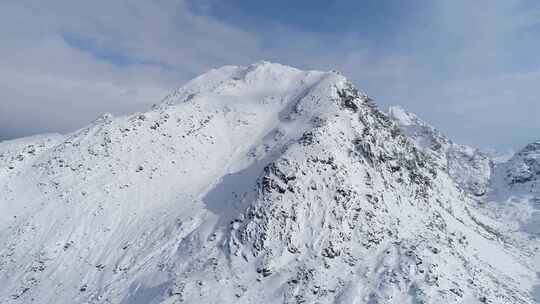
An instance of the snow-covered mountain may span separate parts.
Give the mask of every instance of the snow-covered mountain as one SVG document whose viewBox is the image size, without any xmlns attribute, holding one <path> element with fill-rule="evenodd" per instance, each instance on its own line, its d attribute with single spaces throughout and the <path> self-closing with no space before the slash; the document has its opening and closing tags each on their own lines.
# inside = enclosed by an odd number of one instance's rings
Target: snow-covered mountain
<svg viewBox="0 0 540 304">
<path fill-rule="evenodd" d="M 488 154 L 476 148 L 454 143 L 432 126 L 419 118 L 414 114 L 406 111 L 398 106 L 394 106 L 389 109 L 388 113 L 390 118 L 397 123 L 400 128 L 410 137 L 411 137 L 418 148 L 437 159 L 439 164 L 447 169 L 448 173 L 460 187 L 476 196 L 482 196 L 488 191 L 490 180 L 492 174 L 494 163 Z"/>
<path fill-rule="evenodd" d="M 513 158 L 509 160 L 506 175 L 506 180 L 511 186 L 528 184 L 534 188 L 538 188 L 540 180 L 540 141 L 528 145 L 516 154 Z"/>
<path fill-rule="evenodd" d="M 346 78 L 335 72 L 303 71 L 282 65 L 262 62 L 246 67 L 229 66 L 210 71 L 170 94 L 153 110 L 124 117 L 105 115 L 86 127 L 68 135 L 46 135 L 0 143 L 0 303 L 534 303 L 532 292 L 537 281 L 533 261 L 536 244 L 478 205 L 478 196 L 487 197 L 494 174 L 491 159 L 476 150 L 453 144 L 433 128 L 403 110 L 394 107 L 388 114 L 379 111 L 370 98 L 356 90 Z M 536 173 L 528 155 L 519 158 Z"/>
<path fill-rule="evenodd" d="M 479 204 L 477 210 L 502 223 L 507 227 L 505 238 L 514 238 L 514 242 L 530 242 L 535 250 L 529 253 L 533 260 L 533 268 L 540 274 L 540 254 L 537 249 L 539 245 L 540 229 L 540 143 L 535 141 L 510 157 L 500 155 L 495 153 L 485 152 L 478 149 L 454 143 L 432 126 L 413 114 L 395 105 L 388 110 L 389 117 L 411 138 L 419 149 L 437 159 L 440 164 L 447 167 L 447 171 L 450 176 L 459 187 L 474 198 Z M 540 303 L 540 285 L 535 285 L 535 300 Z"/>
</svg>

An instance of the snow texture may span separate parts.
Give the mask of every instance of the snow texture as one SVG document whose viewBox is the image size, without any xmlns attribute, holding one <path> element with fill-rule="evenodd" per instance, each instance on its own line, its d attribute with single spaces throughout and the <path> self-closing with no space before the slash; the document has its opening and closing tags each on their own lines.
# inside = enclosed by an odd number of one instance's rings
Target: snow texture
<svg viewBox="0 0 540 304">
<path fill-rule="evenodd" d="M 519 216 L 500 221 L 495 209 L 479 205 L 479 197 L 503 197 L 490 193 L 490 185 L 495 179 L 490 159 L 479 151 L 454 144 L 410 113 L 395 107 L 386 114 L 338 72 L 305 71 L 264 61 L 246 67 L 228 66 L 208 72 L 167 96 L 160 105 L 147 112 L 116 118 L 107 113 L 86 127 L 67 135 L 46 135 L 0 143 L 0 303 L 449 303 L 534 303 L 533 292 L 537 280 L 533 260 L 535 243 L 526 241 L 520 225 L 514 229 L 506 224 L 517 223 Z M 526 152 L 515 157 L 501 182 L 531 182 L 527 174 L 537 174 L 538 154 Z"/>
</svg>

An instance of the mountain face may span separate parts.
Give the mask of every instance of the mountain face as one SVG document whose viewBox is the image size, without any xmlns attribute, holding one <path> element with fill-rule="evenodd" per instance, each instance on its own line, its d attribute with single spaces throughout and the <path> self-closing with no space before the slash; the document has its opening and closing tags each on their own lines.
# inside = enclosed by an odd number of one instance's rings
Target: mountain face
<svg viewBox="0 0 540 304">
<path fill-rule="evenodd" d="M 494 164 L 493 160 L 485 153 L 478 149 L 454 143 L 433 127 L 416 116 L 412 113 L 406 111 L 399 107 L 391 107 L 388 112 L 389 117 L 398 124 L 398 125 L 408 136 L 412 138 L 417 147 L 427 154 L 431 155 L 436 158 L 441 165 L 446 168 L 447 172 L 460 187 L 476 196 L 483 196 L 488 190 L 489 186 Z"/>
<path fill-rule="evenodd" d="M 511 159 L 510 159 L 506 174 L 506 180 L 511 185 L 533 183 L 537 184 L 540 180 L 540 141 L 528 145 L 519 152 Z"/>
<path fill-rule="evenodd" d="M 526 146 L 507 161 L 496 165 L 491 178 L 490 189 L 483 201 L 494 207 L 491 211 L 496 213 L 496 217 L 505 219 L 507 226 L 513 226 L 514 230 L 527 232 L 532 240 L 536 242 L 540 234 L 540 142 L 535 142 Z M 540 273 L 540 254 L 536 253 L 535 258 L 538 272 Z M 540 286 L 537 300 L 540 301 Z"/>
<path fill-rule="evenodd" d="M 413 141 L 416 146 L 424 152 L 434 157 L 446 170 L 458 187 L 468 194 L 478 203 L 476 210 L 491 218 L 495 219 L 506 227 L 505 238 L 511 239 L 514 244 L 530 243 L 533 250 L 527 253 L 532 259 L 532 267 L 538 274 L 540 279 L 540 254 L 537 249 L 539 245 L 540 229 L 540 142 L 529 144 L 510 158 L 484 152 L 474 148 L 454 143 L 436 129 L 413 114 L 398 107 L 391 107 L 388 111 L 389 118 L 393 120 Z M 536 302 L 540 302 L 540 285 L 536 285 L 534 291 Z"/>
<path fill-rule="evenodd" d="M 532 292 L 537 279 L 531 262 L 535 245 L 478 206 L 478 197 L 488 197 L 495 174 L 491 160 L 480 151 L 451 143 L 440 133 L 411 114 L 395 107 L 387 114 L 378 110 L 373 101 L 338 73 L 307 71 L 265 62 L 245 67 L 230 66 L 210 71 L 170 94 L 149 112 L 120 117 L 104 115 L 85 128 L 68 135 L 47 135 L 0 143 L 0 303 L 534 303 Z M 526 153 L 513 161 L 520 169 L 509 177 L 536 175 L 535 152 Z M 533 177 L 519 178 L 528 183 Z"/>
</svg>

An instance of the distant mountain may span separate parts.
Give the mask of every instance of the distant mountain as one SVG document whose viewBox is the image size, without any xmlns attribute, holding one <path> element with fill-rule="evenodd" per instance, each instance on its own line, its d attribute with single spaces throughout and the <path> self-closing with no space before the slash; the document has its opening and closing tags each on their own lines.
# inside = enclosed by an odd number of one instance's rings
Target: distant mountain
<svg viewBox="0 0 540 304">
<path fill-rule="evenodd" d="M 393 108 L 386 114 L 339 73 L 305 71 L 264 61 L 245 67 L 229 66 L 208 72 L 172 93 L 152 110 L 123 117 L 104 115 L 88 126 L 69 135 L 47 135 L 0 143 L 0 303 L 463 303 L 535 303 L 532 292 L 537 281 L 532 259 L 537 243 L 524 241 L 526 234 L 510 228 L 479 201 L 490 195 L 496 169 L 490 158 L 478 150 L 454 144 L 436 130 L 403 109 Z M 524 169 L 505 180 L 531 181 Z M 536 175 L 532 152 L 520 158 Z"/>
<path fill-rule="evenodd" d="M 508 163 L 506 179 L 510 185 L 523 184 L 534 184 L 533 187 L 538 187 L 540 180 L 540 141 L 528 145 L 516 154 Z"/>
</svg>

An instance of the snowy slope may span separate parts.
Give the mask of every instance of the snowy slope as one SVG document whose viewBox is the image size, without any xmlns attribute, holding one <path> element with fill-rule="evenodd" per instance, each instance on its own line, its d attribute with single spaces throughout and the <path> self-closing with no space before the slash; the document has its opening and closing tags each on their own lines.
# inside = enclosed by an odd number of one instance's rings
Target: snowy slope
<svg viewBox="0 0 540 304">
<path fill-rule="evenodd" d="M 534 249 L 505 235 L 508 229 L 476 208 L 476 204 L 461 187 L 483 191 L 484 177 L 471 181 L 478 171 L 484 172 L 469 150 L 454 152 L 472 162 L 460 173 L 470 169 L 471 173 L 458 178 L 440 155 L 418 145 L 414 133 L 403 130 L 338 73 L 303 71 L 281 65 L 262 62 L 246 67 L 229 66 L 208 72 L 167 96 L 161 104 L 150 111 L 125 117 L 102 116 L 90 125 L 67 136 L 47 136 L 0 143 L 0 241 L 0 302 L 7 303 L 533 303 L 531 292 L 536 279 L 530 256 Z"/>
<path fill-rule="evenodd" d="M 391 107 L 388 112 L 389 117 L 406 133 L 411 137 L 419 148 L 438 159 L 443 166 L 447 164 L 449 176 L 467 193 L 471 194 L 478 203 L 477 210 L 504 225 L 506 229 L 505 238 L 516 244 L 528 243 L 533 250 L 526 253 L 532 257 L 532 266 L 537 271 L 539 279 L 534 291 L 536 301 L 540 302 L 540 246 L 540 143 L 536 142 L 529 144 L 517 153 L 507 156 L 494 153 L 481 152 L 477 149 L 453 143 L 436 129 L 413 114 L 398 107 Z"/>
<path fill-rule="evenodd" d="M 494 172 L 489 191 L 484 200 L 489 211 L 493 214 L 492 217 L 497 217 L 513 230 L 515 234 L 526 233 L 528 237 L 528 242 L 532 244 L 537 248 L 540 248 L 540 142 L 535 142 L 526 146 L 507 161 L 496 165 Z M 537 249 L 533 254 L 534 265 L 538 274 L 539 280 L 535 288 L 536 301 L 540 303 L 540 253 Z"/>
</svg>

